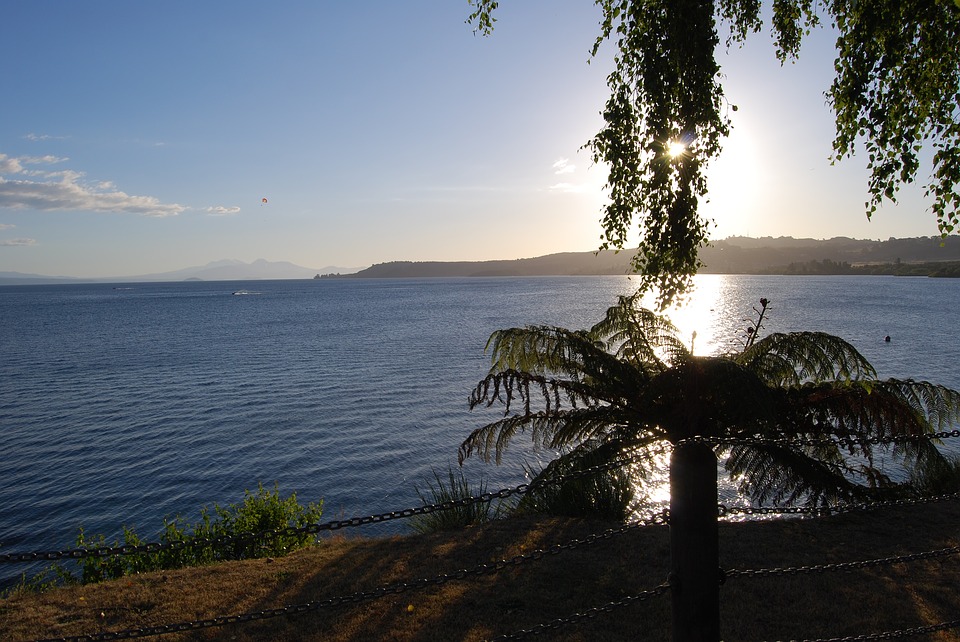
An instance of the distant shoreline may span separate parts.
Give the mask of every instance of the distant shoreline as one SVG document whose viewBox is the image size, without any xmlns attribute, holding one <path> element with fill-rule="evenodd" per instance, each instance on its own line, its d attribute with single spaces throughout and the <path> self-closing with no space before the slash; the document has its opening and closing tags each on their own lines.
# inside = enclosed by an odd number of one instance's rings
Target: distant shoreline
<svg viewBox="0 0 960 642">
<path fill-rule="evenodd" d="M 945 237 L 921 237 L 880 241 L 848 239 L 843 237 L 826 240 L 796 239 L 792 237 L 764 238 L 733 237 L 711 243 L 699 252 L 704 274 L 787 275 L 887 275 L 957 278 L 960 274 L 960 235 Z M 281 280 L 291 279 L 569 276 L 632 275 L 633 250 L 570 252 L 510 260 L 470 261 L 394 261 L 377 264 L 363 269 L 328 267 L 316 270 L 284 262 L 257 261 L 250 263 L 227 260 L 165 273 L 127 277 L 77 278 L 8 272 L 0 272 L 0 285 L 90 283 Z"/>
<path fill-rule="evenodd" d="M 952 236 L 945 239 L 930 237 L 868 241 L 840 238 L 823 241 L 788 237 L 755 239 L 736 237 L 715 242 L 701 250 L 701 274 L 796 275 L 882 275 L 960 277 L 960 236 Z M 318 278 L 394 278 L 624 275 L 632 273 L 632 250 L 614 251 L 570 252 L 516 260 L 441 262 L 396 261 L 378 264 L 351 274 L 318 274 Z"/>
<path fill-rule="evenodd" d="M 784 276 L 891 276 L 943 278 L 960 278 L 960 261 L 948 261 L 911 264 L 883 264 L 855 266 L 847 264 L 831 267 L 812 262 L 808 264 L 793 265 L 750 272 L 728 272 L 701 270 L 698 274 Z M 382 264 L 382 269 L 373 272 L 363 271 L 351 274 L 318 274 L 314 279 L 435 278 L 475 278 L 561 276 L 630 276 L 631 272 L 565 273 L 523 273 L 519 271 L 484 272 L 449 274 L 439 273 L 429 267 L 418 269 L 416 265 L 408 266 L 401 264 Z"/>
</svg>

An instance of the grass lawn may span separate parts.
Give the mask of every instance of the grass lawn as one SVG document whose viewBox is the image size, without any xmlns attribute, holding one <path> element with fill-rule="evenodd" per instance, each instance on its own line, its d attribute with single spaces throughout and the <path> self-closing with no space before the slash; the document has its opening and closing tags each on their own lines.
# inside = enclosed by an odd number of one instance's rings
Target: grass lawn
<svg viewBox="0 0 960 642">
<path fill-rule="evenodd" d="M 585 538 L 619 525 L 593 521 L 522 517 L 451 532 L 376 539 L 362 537 L 362 529 L 354 529 L 283 558 L 251 560 L 133 576 L 102 584 L 61 588 L 44 593 L 15 595 L 0 601 L 0 640 L 24 640 L 93 634 L 261 611 L 296 604 L 304 604 L 471 568 Z M 334 641 L 387 640 L 483 640 L 529 628 L 641 593 L 666 581 L 669 567 L 668 529 L 664 526 L 647 526 L 506 569 L 385 595 L 379 598 L 261 620 L 164 635 L 158 640 L 330 640 Z M 772 640 L 846 637 L 920 627 L 960 618 L 960 554 L 931 559 L 848 570 L 765 577 L 733 575 L 721 587 L 721 632 L 724 640 Z M 878 509 L 815 519 L 780 519 L 762 522 L 720 523 L 721 564 L 725 570 L 791 567 L 862 561 L 960 546 L 960 500 L 929 504 Z M 536 640 L 669 640 L 669 592 L 539 634 Z M 960 628 L 914 638 L 925 640 L 960 640 Z"/>
</svg>

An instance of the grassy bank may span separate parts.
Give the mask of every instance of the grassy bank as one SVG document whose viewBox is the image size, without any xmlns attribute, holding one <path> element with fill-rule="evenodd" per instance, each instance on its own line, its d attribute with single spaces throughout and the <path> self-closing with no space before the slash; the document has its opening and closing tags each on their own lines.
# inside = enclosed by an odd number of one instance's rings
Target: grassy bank
<svg viewBox="0 0 960 642">
<path fill-rule="evenodd" d="M 311 602 L 457 571 L 587 537 L 617 525 L 582 520 L 511 518 L 460 531 L 371 540 L 352 532 L 282 558 L 249 560 L 138 575 L 108 582 L 9 597 L 0 602 L 0 640 L 25 640 L 114 631 L 258 611 Z M 161 640 L 481 640 L 532 627 L 656 587 L 666 579 L 669 563 L 668 529 L 662 526 L 641 528 L 504 570 L 316 611 L 162 636 Z M 828 573 L 793 574 L 780 577 L 730 577 L 721 588 L 721 626 L 724 640 L 800 639 L 851 636 L 923 626 L 960 618 L 960 555 Z M 724 569 L 788 567 L 857 561 L 916 553 L 960 545 L 960 501 L 881 509 L 816 519 L 721 524 L 721 558 Z M 540 640 L 669 640 L 669 594 L 600 614 L 574 627 L 565 626 L 536 637 Z M 928 640 L 960 640 L 959 629 L 918 638 Z"/>
</svg>

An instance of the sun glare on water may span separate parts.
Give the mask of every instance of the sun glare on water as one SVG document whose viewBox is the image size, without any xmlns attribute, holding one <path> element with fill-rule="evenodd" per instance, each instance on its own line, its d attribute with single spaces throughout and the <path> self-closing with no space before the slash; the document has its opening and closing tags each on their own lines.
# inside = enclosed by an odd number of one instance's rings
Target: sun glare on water
<svg viewBox="0 0 960 642">
<path fill-rule="evenodd" d="M 700 356 L 712 356 L 730 350 L 728 333 L 721 332 L 723 323 L 730 321 L 724 316 L 729 314 L 724 304 L 728 288 L 727 281 L 723 275 L 696 275 L 693 282 L 693 289 L 682 303 L 671 307 L 664 311 L 665 315 L 677 329 L 680 337 L 693 353 Z M 651 292 L 643 298 L 641 305 L 651 310 L 655 309 L 654 296 Z"/>
</svg>

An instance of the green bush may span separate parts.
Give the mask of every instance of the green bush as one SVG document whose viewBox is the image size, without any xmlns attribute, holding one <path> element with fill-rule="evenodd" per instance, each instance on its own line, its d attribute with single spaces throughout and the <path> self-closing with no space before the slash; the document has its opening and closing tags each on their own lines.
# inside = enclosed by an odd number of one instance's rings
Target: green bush
<svg viewBox="0 0 960 642">
<path fill-rule="evenodd" d="M 223 561 L 262 557 L 277 557 L 316 543 L 316 536 L 302 533 L 290 534 L 277 532 L 289 527 L 297 528 L 318 522 L 322 514 L 322 502 L 305 505 L 298 504 L 295 493 L 281 499 L 277 485 L 271 491 L 260 484 L 256 492 L 245 491 L 244 501 L 225 506 L 202 507 L 199 523 L 189 523 L 179 516 L 172 520 L 164 519 L 164 528 L 158 541 L 161 545 L 184 541 L 185 546 L 152 552 L 84 558 L 79 561 L 79 578 L 62 566 L 57 565 L 50 571 L 62 582 L 93 583 L 138 573 L 200 565 Z M 121 547 L 119 542 L 108 543 L 104 535 L 87 536 L 81 528 L 77 541 L 78 548 Z M 138 546 L 146 543 L 131 529 L 123 527 L 123 546 Z M 29 582 L 35 586 L 44 586 L 42 574 Z"/>
</svg>

